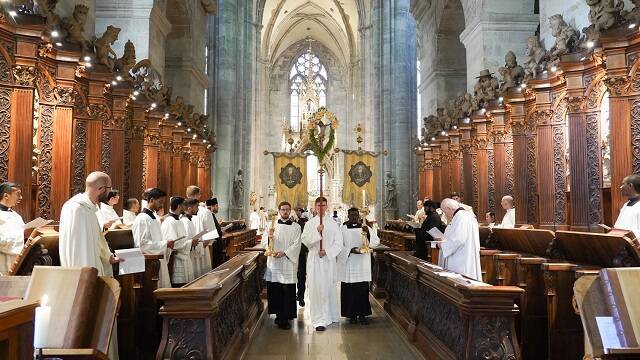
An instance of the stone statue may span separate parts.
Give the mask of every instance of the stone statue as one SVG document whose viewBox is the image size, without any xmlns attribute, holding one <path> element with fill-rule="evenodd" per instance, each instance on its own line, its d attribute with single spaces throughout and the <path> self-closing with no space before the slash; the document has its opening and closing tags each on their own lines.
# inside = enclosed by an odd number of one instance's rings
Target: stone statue
<svg viewBox="0 0 640 360">
<path fill-rule="evenodd" d="M 236 207 L 242 207 L 242 200 L 244 192 L 242 169 L 239 169 L 236 176 L 234 177 L 233 188 L 233 199 L 232 204 Z"/>
<path fill-rule="evenodd" d="M 131 69 L 136 65 L 136 59 L 135 46 L 129 39 L 125 44 L 124 48 L 124 52 L 122 57 L 117 59 L 114 64 L 114 71 L 127 78 L 131 76 L 130 73 Z"/>
<path fill-rule="evenodd" d="M 530 36 L 527 41 L 527 47 L 524 54 L 528 57 L 524 64 L 525 76 L 525 80 L 533 79 L 537 78 L 540 72 L 546 68 L 548 59 L 547 52 L 541 45 L 538 36 Z"/>
<path fill-rule="evenodd" d="M 630 11 L 624 11 L 623 10 L 622 15 L 627 22 L 632 23 L 633 23 L 637 25 L 640 25 L 640 0 L 632 0 L 630 1 L 634 4 L 634 8 Z"/>
<path fill-rule="evenodd" d="M 437 120 L 439 124 L 441 130 L 448 130 L 451 128 L 452 124 L 452 120 L 447 113 L 445 109 L 446 108 L 437 108 Z"/>
<path fill-rule="evenodd" d="M 474 94 L 475 98 L 474 109 L 478 109 L 487 105 L 489 102 L 498 98 L 498 94 L 499 84 L 497 78 L 487 69 L 480 71 L 480 76 L 477 77 L 478 81 L 474 87 Z"/>
<path fill-rule="evenodd" d="M 66 42 L 79 45 L 83 51 L 89 51 L 90 42 L 86 38 L 84 34 L 85 29 L 84 28 L 87 20 L 87 16 L 89 9 L 87 6 L 80 4 L 76 4 L 72 16 L 67 18 L 63 19 L 63 26 L 66 32 L 64 39 Z"/>
<path fill-rule="evenodd" d="M 34 12 L 43 17 L 47 19 L 46 23 L 49 29 L 53 29 L 59 25 L 61 20 L 59 16 L 55 12 L 58 0 L 34 0 Z"/>
<path fill-rule="evenodd" d="M 441 130 L 442 130 L 437 117 L 433 115 L 429 115 L 428 117 L 424 118 L 424 127 L 426 131 L 428 137 L 431 137 L 437 135 L 437 133 Z"/>
<path fill-rule="evenodd" d="M 587 40 L 594 40 L 599 39 L 601 32 L 612 28 L 617 22 L 621 22 L 622 19 L 621 12 L 624 8 L 624 4 L 623 0 L 585 0 L 586 4 L 590 7 L 589 18 L 591 25 L 582 31 L 587 35 Z"/>
<path fill-rule="evenodd" d="M 386 172 L 385 188 L 386 192 L 385 197 L 386 201 L 384 205 L 384 209 L 397 209 L 397 202 L 396 183 L 394 178 L 390 172 Z"/>
<path fill-rule="evenodd" d="M 168 105 L 170 100 L 171 88 L 163 84 L 160 74 L 156 70 L 151 67 L 151 63 L 147 58 L 139 62 L 133 67 L 129 73 L 133 79 L 134 84 L 134 88 L 147 98 L 149 100 L 157 103 L 157 105 Z"/>
<path fill-rule="evenodd" d="M 461 110 L 456 101 L 458 99 L 454 98 L 452 98 L 448 101 L 447 106 L 447 110 L 448 114 L 452 121 L 452 125 L 453 125 L 457 124 L 458 119 L 462 118 L 465 115 L 463 115 Z"/>
<path fill-rule="evenodd" d="M 555 43 L 549 53 L 552 65 L 556 65 L 559 61 L 560 57 L 568 53 L 576 51 L 580 37 L 578 31 L 576 30 L 565 22 L 561 14 L 555 14 L 549 18 L 550 26 L 552 34 L 555 38 Z"/>
<path fill-rule="evenodd" d="M 117 59 L 117 55 L 111 47 L 115 42 L 118 38 L 119 33 L 122 29 L 109 25 L 103 35 L 94 42 L 94 45 L 96 53 L 97 62 L 106 66 L 111 70 L 114 70 L 114 65 Z"/>
<path fill-rule="evenodd" d="M 208 119 L 208 115 L 199 114 L 194 112 L 191 116 L 190 125 L 195 128 L 202 129 L 207 127 Z"/>
<path fill-rule="evenodd" d="M 516 56 L 513 51 L 509 51 L 505 56 L 505 66 L 499 69 L 499 73 L 502 75 L 502 79 L 500 87 L 500 92 L 505 92 L 509 88 L 517 86 L 521 83 L 524 78 L 525 73 L 523 68 L 519 65 L 518 65 Z"/>
<path fill-rule="evenodd" d="M 461 114 L 461 117 L 464 117 L 470 115 L 473 110 L 473 99 L 472 95 L 468 93 L 463 93 L 465 94 L 460 93 L 456 99 L 456 105 L 459 110 Z"/>
</svg>

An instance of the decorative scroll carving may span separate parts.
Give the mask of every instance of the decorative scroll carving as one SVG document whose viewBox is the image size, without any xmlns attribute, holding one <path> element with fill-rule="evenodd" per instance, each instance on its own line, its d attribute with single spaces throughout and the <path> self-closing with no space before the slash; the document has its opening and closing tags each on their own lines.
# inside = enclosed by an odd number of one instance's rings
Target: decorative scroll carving
<svg viewBox="0 0 640 360">
<path fill-rule="evenodd" d="M 215 319 L 213 327 L 216 341 L 216 349 L 218 352 L 218 357 L 221 357 L 228 346 L 230 341 L 236 333 L 241 330 L 243 319 L 242 301 L 237 301 L 241 298 L 240 289 L 242 289 L 238 286 L 228 294 L 224 300 L 220 304 L 217 317 Z"/>
<path fill-rule="evenodd" d="M 35 83 L 35 80 L 37 76 L 37 72 L 35 67 L 31 66 L 26 66 L 18 65 L 13 67 L 13 74 L 17 84 L 23 86 L 29 86 L 33 87 Z"/>
<path fill-rule="evenodd" d="M 46 219 L 50 219 L 52 214 L 51 211 L 51 196 L 52 180 L 51 176 L 52 164 L 53 136 L 53 107 L 46 105 L 42 105 L 41 121 L 40 122 L 41 136 L 40 141 L 41 145 L 40 170 L 38 174 L 39 178 L 39 186 L 37 200 L 39 216 Z"/>
<path fill-rule="evenodd" d="M 587 159 L 589 195 L 589 220 L 590 224 L 598 224 L 602 222 L 602 216 L 601 181 L 602 178 L 601 173 L 600 145 L 599 118 L 598 113 L 593 113 L 588 115 L 586 119 L 587 133 L 586 146 L 587 144 Z"/>
<path fill-rule="evenodd" d="M 633 160 L 632 158 L 633 170 L 633 174 L 640 174 L 640 99 L 635 99 L 632 104 L 631 121 L 631 130 L 632 152 Z"/>
<path fill-rule="evenodd" d="M 38 81 L 41 102 L 45 102 L 49 103 L 53 105 L 57 104 L 57 101 L 54 95 L 54 89 L 49 81 L 48 77 L 45 72 L 40 72 L 40 75 Z"/>
<path fill-rule="evenodd" d="M 511 341 L 510 321 L 504 317 L 495 317 L 479 316 L 474 319 L 473 334 L 474 342 L 472 345 L 472 357 L 478 359 L 499 359 L 516 360 L 516 352 Z"/>
<path fill-rule="evenodd" d="M 496 208 L 495 199 L 495 154 L 493 149 L 487 150 L 488 164 L 488 205 L 490 211 L 495 211 Z"/>
<path fill-rule="evenodd" d="M 477 195 L 479 190 L 478 179 L 479 175 L 477 161 L 477 154 L 473 154 L 472 157 L 472 167 L 473 189 L 474 193 L 473 196 L 473 206 L 476 212 L 479 208 L 478 196 Z"/>
<path fill-rule="evenodd" d="M 506 163 L 505 164 L 505 189 L 504 187 L 505 194 L 513 194 L 514 188 L 515 188 L 514 181 L 514 159 L 513 144 L 514 143 L 510 142 L 505 144 Z"/>
<path fill-rule="evenodd" d="M 63 106 L 73 106 L 76 98 L 75 91 L 73 88 L 58 86 L 56 86 L 54 90 L 54 97 L 58 105 Z"/>
<path fill-rule="evenodd" d="M 605 86 L 597 86 L 602 84 L 597 84 L 599 85 L 594 86 L 592 91 L 589 94 L 587 98 L 587 108 L 593 110 L 599 109 L 600 101 L 600 96 L 603 91 L 604 87 Z"/>
<path fill-rule="evenodd" d="M 198 168 L 206 168 L 207 162 L 207 161 L 206 157 L 200 157 L 198 160 L 198 165 L 197 163 Z"/>
<path fill-rule="evenodd" d="M 125 116 L 110 116 L 103 122 L 103 126 L 104 128 L 113 129 L 123 129 L 126 127 L 127 119 Z"/>
<path fill-rule="evenodd" d="M 168 359 L 190 359 L 197 360 L 206 358 L 205 319 L 180 319 L 172 318 L 169 320 L 168 341 L 168 345 L 165 349 L 163 358 Z"/>
<path fill-rule="evenodd" d="M 261 309 L 262 303 L 260 299 L 261 287 L 262 272 L 257 269 L 252 272 L 248 279 L 244 280 L 242 284 L 242 293 L 244 312 L 246 314 L 250 313 L 251 308 L 255 305 Z"/>
<path fill-rule="evenodd" d="M 554 181 L 555 185 L 554 196 L 555 222 L 558 224 L 562 224 L 566 223 L 566 196 L 565 191 L 566 187 L 565 154 L 565 137 L 564 130 L 562 126 L 557 125 L 552 127 L 553 135 L 554 157 Z"/>
<path fill-rule="evenodd" d="M 13 78 L 10 66 L 6 58 L 0 54 L 0 82 L 9 83 L 11 83 Z"/>
<path fill-rule="evenodd" d="M 73 146 L 73 177 L 72 192 L 75 194 L 82 192 L 84 188 L 85 176 L 85 163 L 86 145 L 87 133 L 86 122 L 82 120 L 76 120 L 75 129 L 75 134 L 74 138 L 75 142 Z"/>
<path fill-rule="evenodd" d="M 148 158 L 148 154 L 146 149 L 144 149 L 143 152 L 143 156 L 142 177 L 142 181 L 140 193 L 142 193 L 145 191 L 147 182 L 147 178 Z"/>
<path fill-rule="evenodd" d="M 625 75 L 623 76 L 608 77 L 604 79 L 604 83 L 609 91 L 613 96 L 621 96 L 627 93 L 631 84 L 631 78 Z"/>
<path fill-rule="evenodd" d="M 145 135 L 144 139 L 145 141 L 144 145 L 147 146 L 159 146 L 160 142 L 160 138 L 158 134 L 154 133 L 146 132 Z"/>
<path fill-rule="evenodd" d="M 534 136 L 528 136 L 527 139 L 527 176 L 528 212 L 528 223 L 537 223 L 537 208 L 538 204 L 537 181 L 537 161 L 536 156 L 537 152 L 536 139 Z"/>
<path fill-rule="evenodd" d="M 112 152 L 112 135 L 111 131 L 107 130 L 103 130 L 102 137 L 102 142 L 101 165 L 104 172 L 110 173 L 111 160 Z"/>
<path fill-rule="evenodd" d="M 124 152 L 124 179 L 130 179 L 131 172 L 130 169 L 131 150 L 130 149 L 130 139 L 125 137 Z M 131 197 L 129 186 L 129 181 L 124 180 L 123 183 L 123 191 L 127 198 Z"/>
<path fill-rule="evenodd" d="M 89 115 L 95 119 L 100 120 L 104 124 L 110 124 L 111 112 L 109 108 L 104 104 L 89 104 L 88 111 Z"/>
<path fill-rule="evenodd" d="M 547 124 L 551 122 L 553 118 L 553 110 L 537 110 L 530 115 L 526 125 L 525 123 L 524 127 L 534 127 L 538 125 L 542 125 Z M 524 131 L 529 130 L 528 128 Z"/>
<path fill-rule="evenodd" d="M 144 139 L 145 134 L 145 130 L 144 126 L 138 125 L 132 125 L 127 129 L 128 131 L 128 135 L 131 139 L 135 139 L 140 140 Z"/>
<path fill-rule="evenodd" d="M 173 145 L 173 141 L 170 139 L 164 139 L 160 141 L 160 151 L 167 152 L 173 152 L 174 147 Z"/>
<path fill-rule="evenodd" d="M 586 100 L 584 96 L 577 96 L 573 97 L 569 97 L 567 100 L 567 106 L 570 112 L 574 113 L 582 111 L 585 109 L 586 104 L 585 100 Z"/>
<path fill-rule="evenodd" d="M 0 182 L 8 180 L 9 144 L 10 140 L 11 112 L 11 88 L 0 88 Z"/>
</svg>

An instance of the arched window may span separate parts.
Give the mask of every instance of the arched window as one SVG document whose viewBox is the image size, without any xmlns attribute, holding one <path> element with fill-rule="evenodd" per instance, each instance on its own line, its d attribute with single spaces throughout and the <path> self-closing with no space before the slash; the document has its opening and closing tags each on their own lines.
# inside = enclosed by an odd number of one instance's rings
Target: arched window
<svg viewBox="0 0 640 360">
<path fill-rule="evenodd" d="M 327 70 L 318 57 L 309 49 L 297 59 L 290 71 L 290 124 L 294 131 L 299 131 L 304 114 L 311 114 L 319 107 L 326 106 L 327 86 Z M 313 93 L 307 94 L 308 84 L 312 84 Z"/>
</svg>

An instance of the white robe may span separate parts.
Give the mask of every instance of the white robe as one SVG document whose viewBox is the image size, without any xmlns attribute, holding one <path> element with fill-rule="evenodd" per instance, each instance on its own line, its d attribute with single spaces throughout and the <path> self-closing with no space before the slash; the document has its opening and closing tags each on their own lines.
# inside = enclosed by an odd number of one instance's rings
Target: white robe
<svg viewBox="0 0 640 360">
<path fill-rule="evenodd" d="M 627 206 L 628 202 L 625 203 L 621 209 L 618 217 L 615 223 L 614 228 L 632 231 L 637 239 L 640 239 L 640 200 L 631 206 Z"/>
<path fill-rule="evenodd" d="M 477 216 L 475 215 L 472 207 L 468 205 L 463 203 L 459 203 L 462 208 L 470 213 L 475 217 Z"/>
<path fill-rule="evenodd" d="M 112 255 L 108 247 L 106 240 L 103 235 L 96 215 L 97 205 L 92 202 L 85 193 L 80 193 L 73 197 L 64 204 L 61 211 L 59 231 L 59 251 L 61 266 L 70 267 L 93 267 L 97 269 L 100 276 L 113 276 L 112 271 L 112 267 L 109 260 Z"/>
<path fill-rule="evenodd" d="M 206 230 L 210 232 L 202 236 L 202 240 L 214 240 L 219 238 L 212 212 L 205 207 L 199 207 L 198 210 L 197 217 L 193 220 L 196 226 L 196 234 Z M 209 248 L 211 245 L 204 248 L 201 260 L 201 273 L 205 274 L 212 270 L 212 264 L 211 253 Z"/>
<path fill-rule="evenodd" d="M 516 217 L 515 216 L 515 208 L 512 208 L 507 210 L 503 218 L 502 222 L 498 225 L 494 225 L 495 228 L 511 229 L 515 228 Z"/>
<path fill-rule="evenodd" d="M 193 266 L 190 256 L 191 248 L 191 242 L 190 238 L 185 238 L 174 244 L 174 259 L 173 266 L 172 283 L 177 284 L 186 284 L 194 279 Z M 163 241 L 171 241 L 187 235 L 184 224 L 170 215 L 162 222 L 161 229 L 163 237 Z"/>
<path fill-rule="evenodd" d="M 135 220 L 135 219 L 137 215 L 133 212 L 125 209 L 124 211 L 123 209 L 123 219 L 122 221 L 124 225 L 126 225 L 131 226 Z"/>
<path fill-rule="evenodd" d="M 302 237 L 302 243 L 306 245 L 309 250 L 307 261 L 307 286 L 309 297 L 309 308 L 312 327 L 327 326 L 340 319 L 340 308 L 337 293 L 337 268 L 336 259 L 343 247 L 342 234 L 338 225 L 330 216 L 326 215 L 323 220 L 324 228 L 322 235 L 324 249 L 327 254 L 321 259 L 319 255 L 321 237 L 317 229 L 320 221 L 317 215 L 306 223 Z"/>
<path fill-rule="evenodd" d="M 286 256 L 278 258 L 271 256 L 267 258 L 267 268 L 265 272 L 264 279 L 270 282 L 275 282 L 285 284 L 295 284 L 297 281 L 298 260 L 301 247 L 301 227 L 294 221 L 291 225 L 281 224 L 279 223 L 275 224 L 273 250 L 276 252 L 281 251 L 285 252 Z M 266 233 L 260 243 L 266 248 L 268 245 L 268 236 Z"/>
<path fill-rule="evenodd" d="M 340 281 L 347 283 L 368 282 L 372 281 L 371 266 L 371 253 L 360 254 L 351 253 L 351 249 L 362 247 L 362 227 L 352 228 L 347 228 L 346 222 L 341 228 L 343 238 L 344 246 L 338 258 Z M 369 242 L 369 248 L 375 248 L 381 243 L 376 230 L 369 228 L 370 239 Z"/>
<path fill-rule="evenodd" d="M 99 209 L 96 213 L 101 229 L 104 229 L 104 224 L 112 220 L 116 220 L 110 227 L 109 229 L 114 229 L 118 225 L 123 224 L 113 207 L 104 203 L 99 204 Z"/>
<path fill-rule="evenodd" d="M 249 221 L 250 225 L 249 228 L 252 229 L 258 230 L 260 226 L 260 217 L 258 213 L 254 211 L 250 213 Z"/>
<path fill-rule="evenodd" d="M 473 215 L 464 209 L 456 212 L 452 220 L 446 229 L 444 234 L 445 238 L 441 245 L 440 258 L 439 265 L 444 268 L 457 273 L 461 274 L 478 281 L 482 281 L 482 275 L 480 261 L 480 252 L 479 229 L 477 221 Z"/>
<path fill-rule="evenodd" d="M 202 270 L 202 262 L 204 258 L 204 250 L 202 242 L 199 241 L 196 247 L 191 250 L 190 255 L 191 260 L 193 269 L 194 279 L 199 277 L 203 275 Z M 186 230 L 187 237 L 193 238 L 197 234 L 196 229 L 195 223 L 197 222 L 197 216 L 193 215 L 190 221 L 188 217 L 182 215 L 181 220 Z"/>
<path fill-rule="evenodd" d="M 0 211 L 0 234 L 0 275 L 6 275 L 9 271 L 13 263 L 24 247 L 24 227 L 25 223 L 20 215 L 11 209 L 10 211 Z"/>
<path fill-rule="evenodd" d="M 167 244 L 163 239 L 160 223 L 155 219 L 151 218 L 146 212 L 142 211 L 137 216 L 132 227 L 132 231 L 136 248 L 139 247 L 144 254 L 159 255 L 163 255 L 164 259 L 160 259 L 160 264 L 158 288 L 171 288 L 170 277 L 168 271 L 167 261 L 168 257 Z"/>
</svg>

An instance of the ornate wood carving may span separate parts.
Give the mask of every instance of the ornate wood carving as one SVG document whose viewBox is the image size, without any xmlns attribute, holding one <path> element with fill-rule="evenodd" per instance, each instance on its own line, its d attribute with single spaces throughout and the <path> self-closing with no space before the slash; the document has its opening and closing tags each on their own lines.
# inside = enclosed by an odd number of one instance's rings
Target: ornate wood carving
<svg viewBox="0 0 640 360">
<path fill-rule="evenodd" d="M 586 107 L 586 100 L 584 96 L 576 96 L 574 97 L 569 97 L 567 100 L 567 106 L 570 112 L 574 113 L 582 111 L 584 111 Z"/>
<path fill-rule="evenodd" d="M 18 85 L 24 86 L 28 86 L 33 87 L 37 76 L 37 72 L 35 67 L 31 66 L 26 66 L 18 65 L 13 67 L 13 73 L 15 80 Z"/>
<path fill-rule="evenodd" d="M 601 172 L 600 148 L 599 113 L 591 113 L 586 118 L 586 127 L 587 137 L 586 142 L 587 148 L 589 199 L 589 220 L 590 224 L 598 224 L 602 222 L 602 216 L 601 181 L 602 177 Z"/>
<path fill-rule="evenodd" d="M 631 78 L 625 75 L 623 76 L 611 76 L 604 79 L 603 81 L 610 93 L 614 96 L 622 96 L 628 92 L 631 85 Z"/>
<path fill-rule="evenodd" d="M 101 165 L 104 172 L 110 173 L 111 164 L 112 148 L 112 141 L 111 143 L 112 134 L 110 130 L 103 129 L 102 138 L 102 142 Z"/>
<path fill-rule="evenodd" d="M 505 171 L 505 194 L 512 194 L 515 188 L 514 179 L 514 156 L 513 143 L 509 142 L 505 144 L 505 152 L 506 156 Z"/>
<path fill-rule="evenodd" d="M 7 83 L 12 83 L 13 78 L 11 68 L 9 63 L 5 57 L 0 54 L 0 82 Z"/>
<path fill-rule="evenodd" d="M 147 182 L 147 176 L 148 158 L 148 154 L 146 149 L 144 150 L 143 151 L 143 158 L 142 177 L 142 181 L 140 193 L 142 193 L 145 191 Z"/>
<path fill-rule="evenodd" d="M 169 346 L 165 350 L 163 358 L 168 359 L 206 359 L 205 319 L 179 319 L 173 318 L 169 320 L 168 342 Z"/>
<path fill-rule="evenodd" d="M 473 188 L 474 193 L 473 196 L 473 208 L 474 208 L 476 212 L 479 208 L 478 196 L 477 195 L 479 190 L 478 187 L 478 179 L 479 175 L 477 161 L 477 155 L 473 153 L 472 158 L 472 162 L 473 166 L 472 166 Z"/>
<path fill-rule="evenodd" d="M 131 172 L 130 165 L 131 154 L 130 145 L 130 139 L 125 135 L 124 152 L 124 171 L 123 192 L 127 198 L 131 197 L 129 186 L 129 181 Z"/>
<path fill-rule="evenodd" d="M 538 204 L 537 172 L 537 149 L 536 138 L 533 136 L 527 136 L 527 172 L 528 206 L 528 222 L 533 224 L 538 222 L 537 216 Z"/>
<path fill-rule="evenodd" d="M 59 106 L 74 106 L 76 98 L 75 89 L 68 87 L 56 86 L 54 90 L 54 97 L 56 101 Z"/>
<path fill-rule="evenodd" d="M 475 341 L 472 345 L 472 350 L 473 358 L 480 359 L 516 359 L 516 352 L 511 343 L 511 336 L 510 322 L 507 318 L 501 317 L 495 317 L 479 316 L 474 319 L 474 325 L 473 329 Z"/>
<path fill-rule="evenodd" d="M 631 137 L 632 147 L 633 149 L 632 154 L 633 174 L 640 174 L 640 99 L 634 99 L 632 103 L 631 114 Z"/>
<path fill-rule="evenodd" d="M 8 181 L 9 146 L 10 138 L 11 114 L 11 89 L 2 87 L 0 90 L 0 181 Z M 4 58 L 1 55 L 0 58 Z"/>
<path fill-rule="evenodd" d="M 52 214 L 51 203 L 51 191 L 52 183 L 51 172 L 52 168 L 53 134 L 53 106 L 43 105 L 41 107 L 40 131 L 41 135 L 40 142 L 41 144 L 40 169 L 38 176 L 39 189 L 38 190 L 37 201 L 39 216 L 46 219 L 50 219 Z"/>
<path fill-rule="evenodd" d="M 496 207 L 495 200 L 495 180 L 496 182 L 495 175 L 495 154 L 493 149 L 487 150 L 488 166 L 488 209 L 491 211 L 495 211 Z"/>
<path fill-rule="evenodd" d="M 110 124 L 111 113 L 110 109 L 104 104 L 89 104 L 88 111 L 89 115 L 95 119 L 100 120 L 104 124 Z"/>
<path fill-rule="evenodd" d="M 216 318 L 213 325 L 217 347 L 216 349 L 220 358 L 237 331 L 240 331 L 244 316 L 243 317 L 242 301 L 238 301 L 240 298 L 240 286 L 238 286 L 221 302 L 219 309 L 219 314 Z"/>
<path fill-rule="evenodd" d="M 566 223 L 566 196 L 565 191 L 566 187 L 565 152 L 565 137 L 564 130 L 562 126 L 557 125 L 552 127 L 554 152 L 554 179 L 555 187 L 554 196 L 555 202 L 554 206 L 555 212 L 555 222 L 559 224 Z"/>
<path fill-rule="evenodd" d="M 87 131 L 86 122 L 83 120 L 76 120 L 75 129 L 75 142 L 73 146 L 73 178 L 72 193 L 75 194 L 82 192 L 84 188 L 85 176 L 85 159 L 86 147 Z"/>
</svg>

